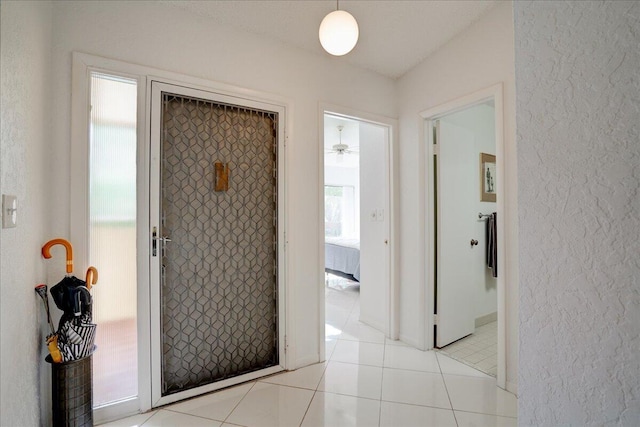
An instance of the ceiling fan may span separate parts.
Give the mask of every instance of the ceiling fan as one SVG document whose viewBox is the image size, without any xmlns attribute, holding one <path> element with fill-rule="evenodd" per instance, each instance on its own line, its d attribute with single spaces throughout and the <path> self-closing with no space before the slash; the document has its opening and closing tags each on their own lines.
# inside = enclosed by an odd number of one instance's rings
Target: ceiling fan
<svg viewBox="0 0 640 427">
<path fill-rule="evenodd" d="M 328 153 L 336 153 L 339 157 L 345 154 L 349 154 L 358 153 L 358 151 L 350 148 L 350 146 L 342 143 L 341 137 L 342 131 L 344 127 L 343 125 L 338 125 L 337 128 L 339 132 L 339 143 L 333 145 L 331 149 L 324 150 Z M 357 146 L 353 148 L 358 148 Z"/>
</svg>

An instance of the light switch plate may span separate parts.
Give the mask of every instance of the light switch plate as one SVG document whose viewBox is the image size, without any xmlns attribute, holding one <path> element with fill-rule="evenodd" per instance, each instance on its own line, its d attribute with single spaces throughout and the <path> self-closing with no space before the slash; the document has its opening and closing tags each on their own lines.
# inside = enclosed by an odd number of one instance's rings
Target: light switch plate
<svg viewBox="0 0 640 427">
<path fill-rule="evenodd" d="M 2 195 L 2 228 L 12 228 L 16 227 L 17 223 L 17 197 L 12 195 Z"/>
</svg>

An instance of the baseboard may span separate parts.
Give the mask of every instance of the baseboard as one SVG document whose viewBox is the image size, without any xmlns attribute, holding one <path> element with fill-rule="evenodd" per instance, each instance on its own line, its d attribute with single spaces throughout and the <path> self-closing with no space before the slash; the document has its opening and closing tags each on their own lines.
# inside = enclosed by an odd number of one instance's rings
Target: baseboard
<svg viewBox="0 0 640 427">
<path fill-rule="evenodd" d="M 497 321 L 497 310 L 496 312 L 490 313 L 486 315 L 482 316 L 479 317 L 475 319 L 475 327 L 477 328 L 486 324 Z"/>
</svg>

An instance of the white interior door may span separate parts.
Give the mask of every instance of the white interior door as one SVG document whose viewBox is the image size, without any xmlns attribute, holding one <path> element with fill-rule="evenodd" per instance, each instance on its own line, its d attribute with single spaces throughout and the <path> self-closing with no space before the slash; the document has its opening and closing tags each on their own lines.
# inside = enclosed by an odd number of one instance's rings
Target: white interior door
<svg viewBox="0 0 640 427">
<path fill-rule="evenodd" d="M 389 300 L 390 296 L 389 253 L 389 233 L 390 229 L 389 200 L 389 132 L 387 127 L 360 122 L 360 244 L 361 286 L 360 290 L 361 306 L 360 320 L 389 335 Z"/>
<path fill-rule="evenodd" d="M 284 109 L 277 106 L 185 87 L 153 82 L 151 87 L 150 246 L 152 405 L 155 407 L 281 371 L 285 367 L 284 355 Z"/>
<path fill-rule="evenodd" d="M 436 141 L 439 151 L 436 170 L 437 196 L 436 216 L 437 220 L 437 239 L 436 310 L 438 318 L 436 330 L 436 347 L 441 348 L 474 332 L 475 318 L 473 309 L 475 260 L 474 251 L 478 251 L 478 246 L 471 246 L 471 240 L 476 238 L 474 229 L 477 218 L 476 200 L 479 196 L 477 185 L 478 160 L 475 154 L 473 133 L 443 119 L 436 121 Z"/>
</svg>

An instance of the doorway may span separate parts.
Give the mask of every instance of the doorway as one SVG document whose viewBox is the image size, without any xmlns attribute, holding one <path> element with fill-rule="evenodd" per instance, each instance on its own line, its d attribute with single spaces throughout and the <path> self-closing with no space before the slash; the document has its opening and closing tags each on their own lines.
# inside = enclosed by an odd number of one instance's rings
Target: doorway
<svg viewBox="0 0 640 427">
<path fill-rule="evenodd" d="M 444 115 L 434 120 L 434 143 L 438 148 L 435 157 L 434 179 L 436 198 L 435 210 L 436 226 L 436 248 L 435 313 L 438 317 L 435 332 L 434 346 L 451 357 L 490 375 L 497 376 L 497 259 L 493 252 L 496 248 L 496 201 L 497 195 L 495 169 L 495 111 L 493 99 L 461 110 Z"/>
<path fill-rule="evenodd" d="M 158 406 L 284 370 L 282 195 L 281 122 L 282 112 L 271 106 L 185 87 L 153 82 L 151 86 L 151 222 L 150 226 L 152 313 L 152 388 L 153 406 Z"/>
<path fill-rule="evenodd" d="M 394 311 L 392 307 L 394 299 L 392 288 L 393 266 L 391 260 L 392 248 L 391 242 L 393 218 L 391 206 L 392 197 L 391 178 L 391 125 L 366 120 L 346 114 L 324 111 L 322 116 L 323 124 L 322 212 L 324 220 L 322 225 L 323 283 L 321 298 L 324 303 L 321 322 L 324 327 L 324 358 L 330 359 L 336 345 L 343 354 L 345 349 L 354 347 L 343 341 L 367 341 L 371 343 L 384 343 L 386 337 L 391 335 Z"/>
<path fill-rule="evenodd" d="M 504 216 L 504 149 L 502 123 L 502 85 L 496 85 L 420 113 L 425 120 L 425 232 L 426 261 L 425 266 L 425 306 L 426 310 L 425 335 L 426 348 L 438 348 L 465 363 L 496 377 L 498 386 L 505 389 L 506 355 L 505 311 Z"/>
<path fill-rule="evenodd" d="M 71 193 L 72 205 L 89 209 L 72 209 L 70 236 L 74 244 L 74 257 L 80 265 L 94 265 L 99 269 L 102 285 L 91 290 L 101 303 L 95 306 L 94 316 L 100 317 L 103 343 L 101 363 L 94 363 L 94 380 L 102 382 L 95 386 L 94 419 L 98 424 L 283 370 L 294 358 L 285 353 L 286 322 L 293 317 L 286 312 L 287 304 L 285 236 L 286 176 L 285 147 L 288 103 L 268 94 L 122 62 L 74 52 L 72 82 L 72 138 L 71 160 L 73 180 Z M 208 299 L 220 306 L 212 289 L 202 282 L 203 277 L 213 276 L 206 265 L 216 244 L 213 234 L 226 236 L 224 251 L 243 250 L 239 257 L 254 261 L 261 258 L 251 251 L 267 242 L 235 241 L 256 225 L 263 207 L 273 223 L 256 233 L 262 237 L 274 237 L 269 243 L 274 249 L 268 255 L 273 289 L 267 288 L 271 317 L 263 316 L 270 323 L 267 347 L 278 346 L 266 364 L 241 367 L 235 372 L 214 378 L 211 383 L 193 387 L 185 382 L 184 390 L 166 389 L 163 396 L 162 349 L 162 277 L 168 278 L 166 265 L 178 250 L 205 259 L 195 266 L 185 265 L 173 270 L 173 282 L 180 282 L 186 310 L 193 308 L 202 315 L 188 321 L 183 330 L 206 343 L 203 354 L 219 348 L 220 340 L 212 344 L 202 331 L 212 319 L 203 306 Z M 172 160 L 161 150 L 163 92 L 183 100 L 188 117 L 175 117 L 172 139 L 181 133 L 190 142 L 195 139 L 198 147 L 213 133 L 224 134 L 225 142 L 210 137 L 218 147 L 234 140 L 240 152 L 252 158 L 271 158 L 271 165 L 238 160 L 226 152 L 214 159 L 204 150 L 180 149 Z M 232 313 L 233 333 L 250 335 L 265 301 L 246 291 L 245 283 L 251 283 L 256 265 L 241 265 L 233 254 L 226 254 L 224 269 L 237 289 L 241 302 L 221 306 Z M 232 215 L 241 217 L 242 227 L 232 227 L 231 235 L 217 232 L 224 221 L 212 221 L 215 211 L 198 212 L 203 201 L 206 207 L 210 208 L 213 197 L 230 198 Z M 165 228 L 168 211 L 163 215 L 162 203 L 167 207 L 177 208 L 190 227 L 205 228 L 205 232 L 191 235 L 191 229 L 174 231 Z M 160 184 L 164 182 L 160 170 L 168 180 L 172 177 L 188 183 L 173 201 L 161 197 Z M 270 195 L 269 208 L 231 200 L 231 192 L 244 198 L 256 188 Z M 226 192 L 217 192 L 216 163 L 225 163 L 229 188 Z M 269 142 L 267 151 L 260 151 L 250 142 L 257 132 Z M 256 359 L 251 347 L 241 343 L 235 350 L 242 352 L 245 360 Z M 192 281 L 175 280 L 176 274 L 193 272 Z M 196 185 L 184 179 L 183 166 L 189 168 Z M 183 356 L 196 367 L 200 363 L 184 351 Z M 230 114 L 213 112 L 226 109 L 235 119 L 221 121 Z M 220 126 L 195 125 L 196 119 Z M 221 335 L 222 341 L 238 340 L 232 333 L 231 338 Z M 113 383 L 118 387 L 118 395 L 111 392 Z M 167 165 L 179 168 L 168 173 Z M 249 320 L 238 312 L 251 313 Z M 225 356 L 233 351 L 223 346 Z M 248 209 L 251 219 L 243 221 Z M 259 129 L 258 123 L 271 125 Z M 166 304 L 172 310 L 175 301 Z M 202 111 L 206 103 L 209 113 Z M 180 241 L 186 234 L 188 242 Z"/>
</svg>

